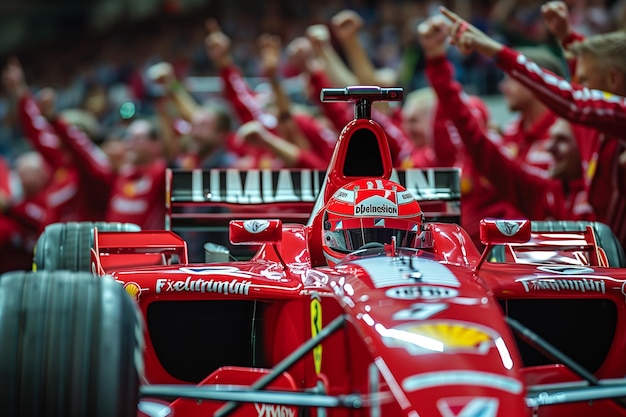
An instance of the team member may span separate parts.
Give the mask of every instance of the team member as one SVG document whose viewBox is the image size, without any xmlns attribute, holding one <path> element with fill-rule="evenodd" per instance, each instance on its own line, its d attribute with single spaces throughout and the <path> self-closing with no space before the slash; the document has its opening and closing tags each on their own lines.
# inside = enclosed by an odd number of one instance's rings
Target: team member
<svg viewBox="0 0 626 417">
<path fill-rule="evenodd" d="M 126 160 L 111 186 L 110 198 L 105 217 L 105 221 L 133 223 L 139 225 L 142 229 L 153 230 L 163 229 L 165 225 L 165 173 L 167 166 L 167 160 L 163 156 L 163 145 L 155 126 L 149 121 L 145 119 L 136 119 L 128 126 L 125 139 L 128 143 Z"/>
<path fill-rule="evenodd" d="M 316 153 L 318 157 L 327 162 L 331 159 L 337 137 L 335 132 L 318 123 L 312 116 L 301 113 L 290 113 L 274 114 L 266 110 L 256 96 L 250 91 L 249 87 L 234 64 L 230 51 L 230 40 L 221 30 L 215 20 L 208 20 L 207 25 L 209 33 L 206 39 L 206 48 L 208 56 L 219 69 L 225 95 L 231 104 L 241 123 L 245 123 L 254 120 L 258 121 L 267 129 L 279 136 L 278 123 L 280 119 L 293 118 L 298 127 L 308 141 L 310 150 Z M 266 149 L 258 149 L 254 152 L 248 147 L 237 149 L 242 157 L 253 155 L 256 160 L 253 164 L 259 168 L 279 168 L 284 166 L 282 161 Z"/>
<path fill-rule="evenodd" d="M 474 169 L 487 178 L 494 186 L 493 190 L 502 198 L 513 203 L 525 217 L 532 219 L 589 220 L 594 218 L 593 212 L 588 202 L 582 177 L 581 161 L 575 137 L 584 128 L 580 127 L 574 129 L 567 120 L 559 119 L 550 128 L 550 141 L 548 147 L 556 162 L 550 170 L 551 179 L 539 174 L 534 170 L 503 153 L 501 149 L 490 140 L 484 125 L 480 125 L 466 102 L 460 84 L 454 81 L 452 64 L 445 59 L 445 45 L 448 34 L 448 24 L 435 16 L 419 26 L 420 38 L 428 57 L 426 73 L 441 102 L 445 102 L 449 118 L 455 123 L 466 152 L 472 160 Z"/>
<path fill-rule="evenodd" d="M 50 171 L 40 154 L 30 151 L 17 156 L 12 170 L 4 159 L 0 157 L 0 272 L 30 269 L 32 264 L 33 248 L 37 238 L 49 222 L 50 213 L 45 204 L 45 189 L 50 181 Z"/>
<path fill-rule="evenodd" d="M 570 47 L 569 51 L 577 56 L 574 75 L 580 84 L 571 83 L 556 75 L 543 69 L 523 55 L 499 43 L 443 7 L 442 12 L 454 23 L 451 33 L 451 41 L 464 53 L 475 51 L 495 59 L 499 67 L 511 76 L 521 82 L 556 113 L 576 123 L 580 123 L 594 128 L 581 137 L 577 137 L 582 160 L 583 173 L 591 204 L 599 221 L 607 223 L 623 245 L 626 245 L 626 185 L 624 180 L 626 173 L 623 133 L 626 127 L 626 33 L 622 31 L 593 36 Z"/>
<path fill-rule="evenodd" d="M 46 189 L 46 207 L 53 213 L 49 218 L 53 221 L 101 220 L 104 216 L 108 195 L 107 185 L 113 177 L 106 156 L 90 139 L 85 133 L 67 124 L 55 111 L 54 92 L 49 89 L 41 90 L 39 103 L 30 93 L 21 65 L 16 59 L 10 59 L 3 72 L 3 84 L 16 101 L 22 129 L 33 148 L 40 153 L 52 171 L 50 184 Z"/>
</svg>

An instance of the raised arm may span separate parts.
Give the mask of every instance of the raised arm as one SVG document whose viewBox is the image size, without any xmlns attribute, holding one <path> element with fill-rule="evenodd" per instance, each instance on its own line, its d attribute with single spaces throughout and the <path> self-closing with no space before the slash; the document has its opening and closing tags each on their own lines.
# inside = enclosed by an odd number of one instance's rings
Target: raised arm
<svg viewBox="0 0 626 417">
<path fill-rule="evenodd" d="M 277 114 L 278 130 L 283 138 L 302 149 L 307 150 L 311 148 L 311 145 L 295 121 L 292 114 L 292 105 L 291 100 L 282 85 L 279 74 L 279 70 L 281 51 L 281 46 L 280 37 L 268 34 L 264 34 L 260 36 L 258 41 L 260 50 L 261 64 L 263 72 L 268 79 L 274 95 Z"/>
<path fill-rule="evenodd" d="M 52 126 L 50 125 L 42 114 L 38 105 L 30 93 L 29 88 L 26 82 L 23 69 L 19 61 L 16 57 L 11 57 L 3 70 L 2 77 L 3 84 L 6 90 L 15 104 L 20 123 L 24 136 L 28 139 L 31 146 L 41 154 L 49 165 L 54 170 L 62 166 L 66 163 L 61 147 L 61 143 Z"/>
<path fill-rule="evenodd" d="M 490 181 L 503 197 L 518 207 L 530 218 L 544 218 L 550 214 L 544 211 L 546 206 L 543 200 L 548 192 L 562 193 L 559 182 L 543 178 L 527 172 L 515 162 L 502 154 L 498 146 L 493 143 L 472 113 L 467 102 L 467 98 L 458 82 L 454 81 L 453 67 L 443 54 L 437 54 L 436 49 L 432 49 L 427 61 L 426 74 L 441 103 L 445 103 L 449 118 L 454 123 L 465 146 L 466 151 L 471 158 L 477 170 Z M 439 38 L 448 36 L 439 22 L 430 20 L 422 24 L 419 31 L 421 42 L 426 45 L 435 44 Z"/>
<path fill-rule="evenodd" d="M 168 99 L 173 103 L 178 113 L 185 121 L 190 122 L 195 111 L 199 108 L 198 104 L 185 87 L 183 83 L 177 79 L 171 64 L 167 62 L 161 62 L 152 66 L 148 69 L 147 74 L 154 82 L 162 86 Z"/>
<path fill-rule="evenodd" d="M 208 34 L 205 40 L 205 45 L 207 54 L 219 71 L 223 86 L 223 94 L 232 106 L 241 123 L 257 120 L 270 128 L 276 128 L 276 118 L 264 111 L 261 105 L 235 65 L 230 51 L 231 43 L 230 39 L 221 29 L 215 19 L 208 19 L 206 23 Z"/>
<path fill-rule="evenodd" d="M 350 85 L 356 85 L 360 82 L 357 77 L 346 65 L 332 44 L 328 27 L 323 24 L 318 24 L 307 27 L 306 35 L 310 42 L 314 52 L 322 63 L 331 83 L 330 87 L 344 87 Z"/>
<path fill-rule="evenodd" d="M 381 83 L 376 74 L 376 70 L 367 52 L 359 38 L 359 32 L 363 26 L 363 20 L 354 10 L 342 10 L 331 18 L 331 25 L 333 32 L 340 43 L 347 59 L 350 67 L 356 76 L 360 84 L 367 85 L 380 85 Z"/>
<path fill-rule="evenodd" d="M 447 9 L 441 8 L 442 13 L 453 23 L 451 31 L 451 43 L 456 45 L 460 52 L 467 54 L 474 51 L 495 59 L 499 67 L 512 77 L 524 84 L 530 91 L 556 114 L 573 122 L 590 126 L 610 135 L 621 136 L 626 128 L 626 101 L 624 97 L 618 96 L 605 91 L 590 89 L 568 81 L 540 67 L 521 54 L 505 46 L 488 36 Z M 626 34 L 616 32 L 614 36 L 626 43 Z"/>
</svg>

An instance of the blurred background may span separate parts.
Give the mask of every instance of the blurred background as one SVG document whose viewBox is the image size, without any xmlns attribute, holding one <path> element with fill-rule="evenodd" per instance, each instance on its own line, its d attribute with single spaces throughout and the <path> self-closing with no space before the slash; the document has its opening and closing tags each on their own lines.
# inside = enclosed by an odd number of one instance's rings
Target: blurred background
<svg viewBox="0 0 626 417">
<path fill-rule="evenodd" d="M 545 29 L 538 10 L 543 1 L 529 0 L 461 0 L 441 1 L 419 0 L 327 0 L 305 1 L 281 0 L 258 1 L 242 0 L 3 0 L 0 5 L 0 58 L 4 63 L 9 56 L 17 56 L 23 65 L 28 83 L 36 90 L 48 86 L 57 89 L 59 108 L 82 108 L 94 113 L 105 127 L 119 117 L 119 108 L 131 102 L 133 111 L 150 112 L 151 87 L 145 76 L 145 70 L 154 62 L 167 61 L 173 64 L 180 79 L 186 79 L 193 94 L 208 94 L 219 89 L 214 80 L 215 72 L 206 56 L 203 43 L 206 32 L 204 21 L 209 17 L 217 18 L 223 29 L 233 40 L 233 54 L 245 77 L 259 77 L 256 39 L 263 31 L 280 35 L 285 45 L 312 24 L 325 23 L 338 11 L 347 8 L 357 11 L 366 21 L 362 39 L 376 65 L 398 70 L 401 87 L 410 90 L 426 85 L 422 72 L 422 60 L 415 36 L 416 25 L 429 16 L 437 13 L 437 6 L 443 4 L 470 20 L 478 27 L 512 46 L 541 45 L 560 53 L 558 46 Z M 501 76 L 493 63 L 473 55 L 468 57 L 452 56 L 457 68 L 457 76 L 468 92 L 486 97 L 496 120 L 507 118 L 506 108 L 499 100 L 498 82 Z M 624 0 L 569 0 L 570 15 L 577 30 L 586 35 L 608 31 L 624 25 Z M 5 97 L 0 92 L 0 115 L 5 122 L 0 129 L 0 154 L 9 155 L 17 145 Z"/>
</svg>

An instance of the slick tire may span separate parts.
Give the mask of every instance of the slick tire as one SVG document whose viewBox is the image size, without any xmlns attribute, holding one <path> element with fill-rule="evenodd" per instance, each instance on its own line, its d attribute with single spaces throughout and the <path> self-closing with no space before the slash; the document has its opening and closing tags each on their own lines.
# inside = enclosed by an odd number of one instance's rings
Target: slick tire
<svg viewBox="0 0 626 417">
<path fill-rule="evenodd" d="M 595 234 L 599 247 L 605 251 L 610 267 L 626 267 L 626 257 L 623 249 L 619 241 L 608 225 L 600 222 L 586 221 L 531 221 L 531 228 L 533 232 L 538 232 L 553 231 L 557 232 L 566 231 L 584 231 L 587 226 L 591 225 Z"/>
<path fill-rule="evenodd" d="M 143 367 L 142 356 L 143 336 L 142 321 L 137 306 L 119 284 L 109 277 L 97 277 L 87 272 L 45 271 L 34 272 L 14 271 L 0 275 L 0 384 L 0 401 L 3 416 L 18 417 L 136 417 L 139 385 Z"/>
<path fill-rule="evenodd" d="M 107 222 L 69 222 L 67 223 L 55 223 L 48 225 L 38 239 L 34 250 L 33 265 L 33 271 L 47 270 L 91 271 L 91 259 L 90 250 L 94 245 L 94 226 L 100 231 L 139 231 L 140 227 L 131 223 Z"/>
</svg>

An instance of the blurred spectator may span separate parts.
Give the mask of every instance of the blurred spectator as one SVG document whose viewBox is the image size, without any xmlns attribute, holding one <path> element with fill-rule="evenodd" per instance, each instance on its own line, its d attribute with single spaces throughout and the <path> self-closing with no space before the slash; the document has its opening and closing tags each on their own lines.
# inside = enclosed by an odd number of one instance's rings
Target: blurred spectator
<svg viewBox="0 0 626 417">
<path fill-rule="evenodd" d="M 284 159 L 284 155 L 275 153 L 278 149 L 268 149 L 261 146 L 245 146 L 235 150 L 242 156 L 253 157 L 250 167 L 263 168 L 298 167 L 319 168 L 330 160 L 337 134 L 319 122 L 309 114 L 287 111 L 284 106 L 279 114 L 275 103 L 260 99 L 251 91 L 249 86 L 243 78 L 240 71 L 234 64 L 234 60 L 230 50 L 231 40 L 221 29 L 215 20 L 211 19 L 207 22 L 208 35 L 206 39 L 206 45 L 207 53 L 211 60 L 219 69 L 223 87 L 223 94 L 229 101 L 241 124 L 256 120 L 267 130 L 280 137 L 280 123 L 285 127 L 285 122 L 290 122 L 287 118 L 292 118 L 302 135 L 299 140 L 302 144 L 304 139 L 306 148 L 298 146 L 296 150 L 297 156 L 290 161 Z M 272 145 L 266 141 L 257 141 L 257 145 Z M 315 158 L 307 154 L 307 149 L 316 154 Z"/>
<path fill-rule="evenodd" d="M 164 228 L 165 220 L 165 170 L 167 166 L 167 161 L 163 154 L 163 145 L 162 140 L 155 126 L 149 121 L 145 119 L 135 119 L 128 127 L 125 138 L 127 145 L 126 159 L 111 185 L 110 197 L 105 216 L 105 221 L 116 222 L 124 222 L 138 224 L 143 230 L 159 230 Z"/>
<path fill-rule="evenodd" d="M 454 23 L 451 37 L 459 49 L 465 53 L 474 50 L 490 57 L 497 57 L 497 63 L 501 68 L 524 84 L 556 113 L 569 120 L 594 128 L 577 138 L 582 160 L 583 174 L 590 201 L 598 220 L 607 223 L 624 247 L 626 243 L 626 185 L 623 179 L 626 175 L 626 155 L 623 135 L 626 116 L 626 33 L 622 31 L 593 36 L 567 47 L 569 52 L 576 56 L 575 77 L 582 85 L 568 82 L 541 68 L 524 56 L 501 44 L 465 22 L 449 11 L 443 11 Z"/>
<path fill-rule="evenodd" d="M 175 167 L 185 169 L 196 169 L 229 168 L 235 165 L 236 157 L 228 148 L 233 145 L 234 135 L 231 118 L 227 111 L 210 103 L 200 106 L 177 78 L 173 67 L 170 63 L 162 62 L 153 66 L 149 70 L 149 77 L 163 89 L 164 96 L 156 101 L 154 106 L 159 124 L 160 133 L 166 138 L 165 142 L 166 146 L 165 153 L 168 159 L 173 162 Z M 170 110 L 170 106 L 174 108 L 174 114 Z"/>
<path fill-rule="evenodd" d="M 447 36 L 447 24 L 440 19 L 433 18 L 419 26 L 423 43 L 428 56 L 427 73 L 440 101 L 446 103 L 446 114 L 458 130 L 459 137 L 465 146 L 462 153 L 468 155 L 472 162 L 470 168 L 486 178 L 490 183 L 490 187 L 482 187 L 479 193 L 484 195 L 470 194 L 470 204 L 473 209 L 477 199 L 481 203 L 486 204 L 479 216 L 491 216 L 495 210 L 503 210 L 503 202 L 511 202 L 523 216 L 533 220 L 557 219 L 566 220 L 594 220 L 594 214 L 588 202 L 582 175 L 581 157 L 578 149 L 575 135 L 582 135 L 581 128 L 575 134 L 574 127 L 562 118 L 551 124 L 547 149 L 556 161 L 549 170 L 550 178 L 516 158 L 511 157 L 503 152 L 502 147 L 493 142 L 483 123 L 472 112 L 459 84 L 453 81 L 452 65 L 445 60 L 445 48 L 443 44 Z M 507 218 L 513 217 L 510 212 L 504 212 Z M 476 225 L 479 219 L 472 219 Z M 464 210 L 463 216 L 470 214 Z M 471 223 L 467 228 L 473 230 Z"/>
<path fill-rule="evenodd" d="M 4 159 L 0 157 L 0 273 L 17 269 L 25 270 L 30 268 L 32 264 L 32 251 L 38 236 L 50 221 L 49 214 L 45 203 L 44 192 L 50 180 L 50 171 L 42 157 L 33 150 L 22 154 L 16 158 L 14 168 L 10 169 L 9 165 Z"/>
<path fill-rule="evenodd" d="M 3 73 L 3 82 L 6 90 L 10 92 L 16 105 L 21 128 L 32 147 L 40 153 L 52 170 L 51 181 L 45 192 L 46 207 L 51 213 L 51 221 L 68 221 L 97 220 L 103 218 L 108 196 L 108 190 L 106 186 L 112 178 L 105 156 L 86 134 L 74 127 L 70 126 L 60 118 L 56 110 L 54 90 L 45 89 L 40 92 L 38 103 L 33 97 L 25 80 L 23 70 L 18 60 L 13 57 L 5 67 Z"/>
</svg>

